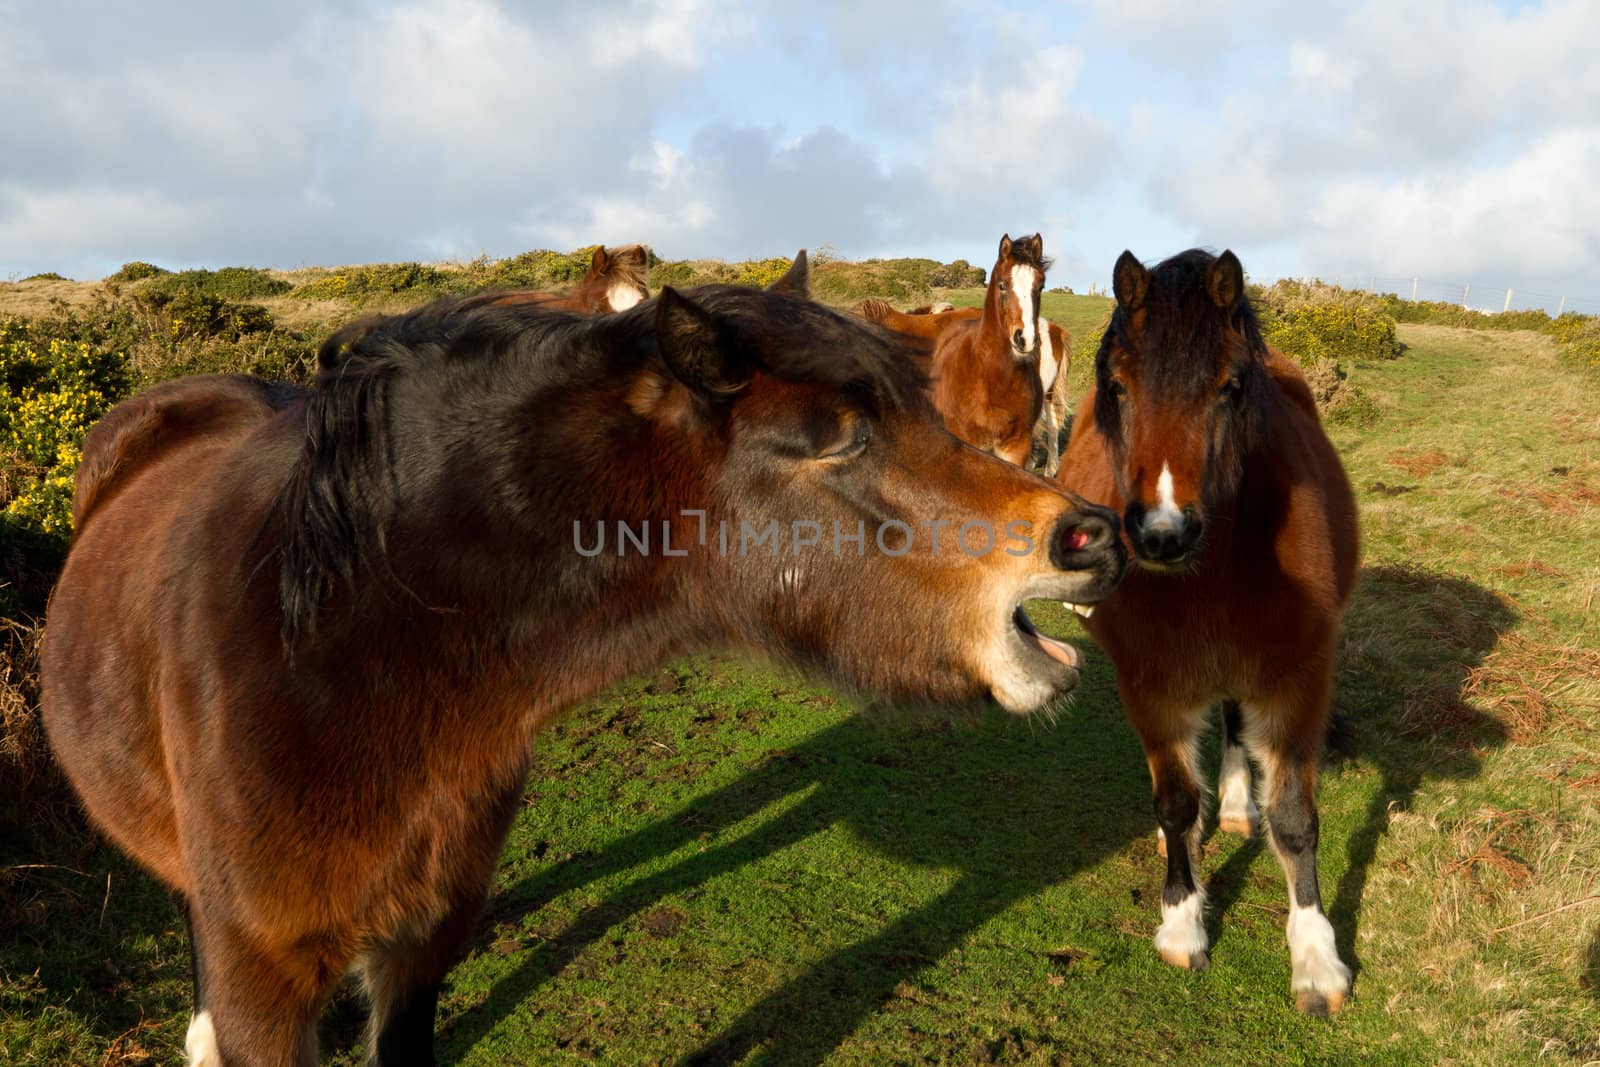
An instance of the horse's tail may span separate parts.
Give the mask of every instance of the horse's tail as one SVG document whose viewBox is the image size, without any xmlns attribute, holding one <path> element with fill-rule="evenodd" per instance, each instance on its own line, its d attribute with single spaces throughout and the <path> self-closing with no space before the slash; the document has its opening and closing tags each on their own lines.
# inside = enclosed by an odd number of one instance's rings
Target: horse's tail
<svg viewBox="0 0 1600 1067">
<path fill-rule="evenodd" d="M 73 529 L 81 531 L 94 513 L 136 471 L 169 450 L 202 435 L 212 434 L 269 416 L 305 391 L 240 375 L 206 375 L 169 381 L 116 405 L 88 433 L 73 484 Z"/>
</svg>

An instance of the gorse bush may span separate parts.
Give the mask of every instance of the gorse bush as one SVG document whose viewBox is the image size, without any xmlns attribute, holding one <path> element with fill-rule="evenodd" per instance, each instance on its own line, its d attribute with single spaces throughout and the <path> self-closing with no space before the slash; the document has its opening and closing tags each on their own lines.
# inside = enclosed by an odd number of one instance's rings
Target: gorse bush
<svg viewBox="0 0 1600 1067">
<path fill-rule="evenodd" d="M 1600 317 L 1567 313 L 1551 321 L 1546 330 L 1565 351 L 1569 357 L 1588 367 L 1600 368 Z"/>
<path fill-rule="evenodd" d="M 474 273 L 466 271 L 448 271 L 414 262 L 354 267 L 334 271 L 293 289 L 289 295 L 306 300 L 342 300 L 360 304 L 374 298 L 403 293 L 414 293 L 433 296 L 472 291 L 483 286 L 474 284 Z"/>
<path fill-rule="evenodd" d="M 1320 359 L 1356 361 L 1396 358 L 1401 352 L 1393 317 L 1380 297 L 1321 284 L 1284 280 L 1264 289 L 1254 286 L 1252 294 L 1267 342 L 1309 369 Z"/>
<path fill-rule="evenodd" d="M 173 297 L 186 290 L 230 300 L 256 299 L 286 294 L 293 288 L 291 284 L 263 270 L 251 268 L 228 267 L 217 270 L 193 270 L 174 273 L 162 273 L 144 289 L 146 295 L 163 294 Z"/>
<path fill-rule="evenodd" d="M 118 271 L 108 277 L 105 281 L 112 282 L 132 282 L 171 273 L 163 268 L 144 261 L 132 261 L 123 265 Z"/>
<path fill-rule="evenodd" d="M 596 246 L 591 246 L 568 253 L 562 253 L 548 250 L 535 250 L 497 261 L 482 261 L 471 265 L 469 271 L 481 274 L 481 281 L 475 282 L 479 287 L 494 288 L 543 289 L 567 287 L 579 281 L 589 269 Z"/>
<path fill-rule="evenodd" d="M 26 323 L 9 319 L 0 323 L 0 376 L 8 386 L 0 408 L 0 467 L 5 473 L 4 506 L 7 515 L 47 535 L 65 538 L 71 529 L 71 482 L 81 457 L 82 439 L 94 422 L 129 391 L 130 378 L 125 354 L 97 348 L 86 341 L 35 338 Z"/>
</svg>

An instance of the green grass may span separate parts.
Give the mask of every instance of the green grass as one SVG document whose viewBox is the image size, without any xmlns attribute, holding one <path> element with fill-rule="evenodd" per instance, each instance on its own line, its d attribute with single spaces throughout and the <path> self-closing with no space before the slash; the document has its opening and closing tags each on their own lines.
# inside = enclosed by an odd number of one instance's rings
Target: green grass
<svg viewBox="0 0 1600 1067">
<path fill-rule="evenodd" d="M 1596 592 L 1600 590 L 1600 431 L 1593 380 L 1539 335 L 1403 325 L 1404 357 L 1359 368 L 1379 408 L 1373 426 L 1332 428 L 1362 503 L 1366 569 L 1346 624 L 1336 698 L 1340 718 L 1321 788 L 1321 880 L 1344 955 L 1356 965 L 1355 1000 L 1333 1021 L 1299 1017 L 1289 997 L 1283 876 L 1263 843 L 1213 836 L 1201 865 L 1212 899 L 1213 968 L 1195 975 L 1160 964 L 1151 946 L 1162 879 L 1143 757 L 1118 707 L 1111 670 L 1065 613 L 1036 604 L 1040 623 L 1078 638 L 1090 660 L 1077 696 L 1053 724 L 1000 716 L 914 722 L 856 713 L 822 689 L 716 655 L 675 663 L 577 711 L 538 741 L 526 805 L 512 831 L 489 912 L 441 1002 L 441 1062 L 467 1064 L 598 1062 L 899 1063 L 1213 1062 L 1280 1063 L 1582 1062 L 1600 1058 L 1600 903 L 1600 843 Z M 57 863 L 61 869 L 0 867 L 0 1061 L 17 1064 L 177 1061 L 187 1010 L 185 947 L 159 890 L 107 850 L 41 857 L 0 844 L 0 863 Z M 335 1062 L 359 1063 L 360 1008 L 347 990 L 333 1005 L 324 1033 Z M 1107 310 L 1104 299 L 1048 295 L 1044 306 L 1082 341 Z"/>
</svg>

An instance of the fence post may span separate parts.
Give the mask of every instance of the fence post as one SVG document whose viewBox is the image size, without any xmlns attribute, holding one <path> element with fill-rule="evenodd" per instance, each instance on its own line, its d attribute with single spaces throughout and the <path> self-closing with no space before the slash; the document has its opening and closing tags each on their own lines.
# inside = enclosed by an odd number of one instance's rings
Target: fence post
<svg viewBox="0 0 1600 1067">
<path fill-rule="evenodd" d="M 1418 276 L 1414 276 L 1411 297 L 1411 302 L 1416 302 L 1417 298 Z"/>
<path fill-rule="evenodd" d="M 1508 312 L 1512 297 L 1512 289 L 1508 287 L 1502 313 Z"/>
</svg>

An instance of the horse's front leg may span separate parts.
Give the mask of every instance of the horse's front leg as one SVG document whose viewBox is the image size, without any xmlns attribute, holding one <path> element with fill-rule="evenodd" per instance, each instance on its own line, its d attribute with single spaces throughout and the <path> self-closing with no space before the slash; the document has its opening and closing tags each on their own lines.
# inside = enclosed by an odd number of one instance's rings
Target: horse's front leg
<svg viewBox="0 0 1600 1067">
<path fill-rule="evenodd" d="M 1162 894 L 1162 922 L 1155 936 L 1155 946 L 1163 961 L 1189 970 L 1209 967 L 1208 940 L 1204 924 L 1204 894 L 1195 876 L 1199 852 L 1201 787 L 1194 768 L 1194 738 L 1204 709 L 1188 710 L 1162 707 L 1142 700 L 1123 689 L 1124 706 L 1144 746 L 1152 780 L 1155 811 L 1168 864 Z"/>
</svg>

